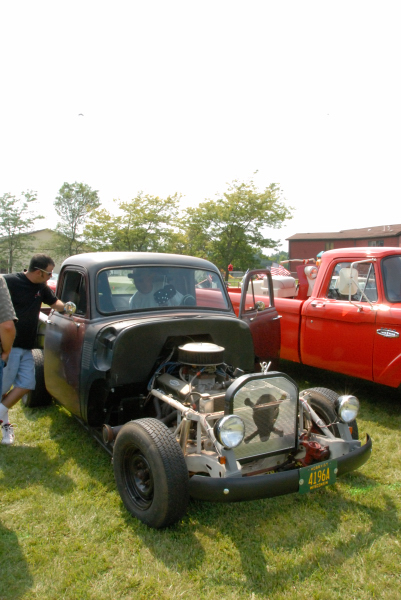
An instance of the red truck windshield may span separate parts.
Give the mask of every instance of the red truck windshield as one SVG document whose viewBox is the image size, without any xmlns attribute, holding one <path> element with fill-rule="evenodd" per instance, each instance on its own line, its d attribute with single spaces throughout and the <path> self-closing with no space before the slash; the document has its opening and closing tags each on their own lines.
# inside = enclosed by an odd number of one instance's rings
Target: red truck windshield
<svg viewBox="0 0 401 600">
<path fill-rule="evenodd" d="M 392 256 L 382 260 L 382 268 L 385 292 L 388 302 L 401 302 L 401 256 Z"/>
</svg>

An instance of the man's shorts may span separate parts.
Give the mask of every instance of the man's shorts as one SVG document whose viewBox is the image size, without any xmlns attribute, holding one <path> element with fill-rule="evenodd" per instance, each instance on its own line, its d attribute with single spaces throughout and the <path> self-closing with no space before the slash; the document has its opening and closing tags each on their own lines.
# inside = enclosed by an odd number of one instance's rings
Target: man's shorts
<svg viewBox="0 0 401 600">
<path fill-rule="evenodd" d="M 32 390 L 35 389 L 35 367 L 32 350 L 30 350 L 19 348 L 12 348 L 8 358 L 7 366 L 4 367 L 3 372 L 2 394 L 6 393 L 10 390 L 11 386 Z"/>
</svg>

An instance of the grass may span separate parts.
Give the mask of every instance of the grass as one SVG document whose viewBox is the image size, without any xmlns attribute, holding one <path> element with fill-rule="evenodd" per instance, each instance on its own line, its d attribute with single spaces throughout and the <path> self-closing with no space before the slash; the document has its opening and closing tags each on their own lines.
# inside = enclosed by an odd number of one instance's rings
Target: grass
<svg viewBox="0 0 401 600">
<path fill-rule="evenodd" d="M 361 436 L 367 431 L 373 436 L 374 448 L 371 460 L 358 471 L 339 479 L 336 485 L 305 496 L 295 494 L 269 500 L 225 505 L 192 502 L 183 521 L 169 530 L 153 531 L 134 519 L 125 511 L 115 487 L 110 458 L 64 409 L 56 406 L 33 410 L 14 408 L 11 414 L 16 427 L 17 443 L 11 448 L 0 446 L 0 600 L 156 599 L 227 600 L 348 599 L 362 600 L 399 598 L 401 585 L 401 420 L 400 399 L 390 390 L 341 376 L 305 368 L 285 362 L 282 366 L 302 387 L 328 387 L 340 392 L 355 392 L 362 400 L 359 429 Z"/>
</svg>

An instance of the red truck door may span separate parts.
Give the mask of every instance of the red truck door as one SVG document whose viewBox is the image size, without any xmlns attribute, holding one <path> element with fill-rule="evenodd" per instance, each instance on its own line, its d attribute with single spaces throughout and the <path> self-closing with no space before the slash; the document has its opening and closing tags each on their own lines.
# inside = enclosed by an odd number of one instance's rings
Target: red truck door
<svg viewBox="0 0 401 600">
<path fill-rule="evenodd" d="M 301 339 L 301 355 L 303 363 L 320 368 L 334 371 L 369 380 L 373 380 L 373 350 L 376 333 L 376 316 L 377 312 L 358 292 L 352 296 L 353 303 L 348 300 L 348 295 L 341 294 L 338 288 L 339 273 L 341 269 L 350 267 L 350 263 L 337 262 L 333 267 L 323 282 L 318 296 L 307 300 L 302 308 Z M 366 292 L 375 303 L 377 299 L 377 290 L 374 266 L 371 262 L 358 265 L 359 283 L 363 289 L 368 286 Z"/>
<path fill-rule="evenodd" d="M 377 310 L 376 331 L 374 349 L 374 361 L 373 359 L 374 370 L 373 377 L 375 382 L 393 387 L 399 387 L 401 383 L 401 305 L 385 306 L 384 310 Z"/>
<path fill-rule="evenodd" d="M 255 354 L 257 361 L 272 361 L 272 366 L 274 369 L 278 368 L 278 364 L 280 344 L 280 318 L 274 305 L 273 287 L 270 270 L 254 270 L 248 272 L 243 279 L 240 304 L 239 309 L 239 318 L 243 320 L 249 325 L 253 339 Z M 256 293 L 253 283 L 257 275 L 263 275 L 266 279 L 268 289 L 262 293 Z"/>
</svg>

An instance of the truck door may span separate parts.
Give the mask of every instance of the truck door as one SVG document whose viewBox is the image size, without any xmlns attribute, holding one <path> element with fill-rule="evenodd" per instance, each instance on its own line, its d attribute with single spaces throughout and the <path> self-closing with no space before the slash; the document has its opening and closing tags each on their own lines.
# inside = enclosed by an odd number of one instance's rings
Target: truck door
<svg viewBox="0 0 401 600">
<path fill-rule="evenodd" d="M 249 325 L 253 339 L 256 362 L 264 361 L 268 362 L 272 361 L 272 369 L 277 369 L 279 356 L 280 344 L 280 318 L 274 305 L 273 285 L 271 275 L 269 270 L 255 270 L 247 272 L 243 280 L 239 312 L 239 318 L 243 320 Z M 263 276 L 264 287 L 257 288 L 255 282 L 258 276 Z"/>
<path fill-rule="evenodd" d="M 72 268 L 68 268 L 63 271 L 58 287 L 59 297 L 64 302 L 71 301 L 76 304 L 76 312 L 73 316 L 51 311 L 47 321 L 44 350 L 45 358 L 44 365 L 46 388 L 52 396 L 74 414 L 81 416 L 81 411 L 79 398 L 82 349 L 85 331 L 89 317 L 89 304 L 87 296 L 88 285 L 85 273 Z"/>
<path fill-rule="evenodd" d="M 341 269 L 350 269 L 351 262 L 339 262 L 331 269 L 322 286 L 319 296 L 306 300 L 302 310 L 301 336 L 300 343 L 302 362 L 308 365 L 343 373 L 352 376 L 372 380 L 373 376 L 373 350 L 375 335 L 376 312 L 358 290 L 352 297 L 350 303 L 348 294 L 340 294 L 339 285 Z M 374 263 L 357 264 L 358 284 L 372 303 L 377 304 L 377 289 Z"/>
</svg>

